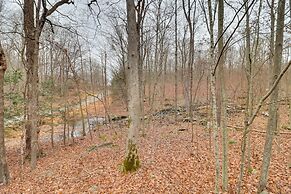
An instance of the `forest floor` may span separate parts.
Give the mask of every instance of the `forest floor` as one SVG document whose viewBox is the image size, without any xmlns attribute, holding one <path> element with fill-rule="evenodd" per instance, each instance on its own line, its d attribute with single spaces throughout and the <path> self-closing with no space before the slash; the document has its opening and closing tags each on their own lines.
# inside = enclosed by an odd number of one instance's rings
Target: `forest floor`
<svg viewBox="0 0 291 194">
<path fill-rule="evenodd" d="M 191 142 L 191 123 L 183 121 L 183 114 L 175 123 L 173 113 L 158 112 L 146 126 L 146 137 L 139 137 L 138 144 L 138 152 L 141 163 L 140 169 L 132 173 L 122 173 L 121 164 L 124 158 L 127 132 L 127 120 L 114 121 L 109 125 L 102 125 L 93 134 L 92 140 L 89 135 L 85 138 L 77 138 L 75 143 L 71 142 L 64 147 L 62 141 L 56 142 L 54 149 L 48 142 L 41 145 L 45 154 L 38 160 L 37 169 L 31 171 L 28 163 L 20 165 L 20 148 L 14 144 L 9 144 L 7 152 L 8 162 L 11 175 L 11 183 L 6 186 L 0 186 L 0 193 L 132 193 L 197 193 L 210 194 L 214 189 L 214 159 L 212 138 L 207 128 L 199 117 L 193 125 L 194 142 Z M 274 143 L 268 183 L 268 190 L 272 193 L 284 194 L 291 193 L 291 137 L 290 130 L 281 129 L 282 134 L 276 136 Z M 246 170 L 242 193 L 255 193 L 259 178 L 264 142 L 267 117 L 261 113 L 251 128 L 255 130 L 251 134 L 251 169 Z M 244 114 L 240 111 L 233 111 L 229 117 L 229 193 L 234 193 L 239 172 L 241 139 L 242 133 L 238 126 L 242 126 Z M 286 115 L 282 114 L 281 120 L 287 119 Z M 202 109 L 195 115 L 203 115 Z M 115 114 L 124 114 L 124 112 L 118 112 L 118 107 Z"/>
</svg>

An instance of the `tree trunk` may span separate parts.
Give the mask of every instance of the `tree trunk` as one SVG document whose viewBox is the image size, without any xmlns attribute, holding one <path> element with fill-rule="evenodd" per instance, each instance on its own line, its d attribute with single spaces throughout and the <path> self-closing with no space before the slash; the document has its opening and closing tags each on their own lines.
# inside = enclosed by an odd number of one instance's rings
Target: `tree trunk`
<svg viewBox="0 0 291 194">
<path fill-rule="evenodd" d="M 219 77 L 221 100 L 220 105 L 221 103 L 221 113 L 220 120 L 221 118 L 220 124 L 221 122 L 222 136 L 222 175 L 223 191 L 227 191 L 228 189 L 228 131 L 226 122 L 227 116 L 226 108 L 227 98 L 225 86 L 224 71 L 224 65 L 223 40 L 224 18 L 224 2 L 223 0 L 219 0 L 218 5 L 218 37 L 220 37 L 220 39 L 218 43 L 218 53 L 222 56 L 219 62 Z"/>
<path fill-rule="evenodd" d="M 139 83 L 140 103 L 140 114 L 139 116 L 141 120 L 140 130 L 142 136 L 145 136 L 145 129 L 144 110 L 144 92 L 145 94 L 144 87 L 144 75 L 143 71 L 144 67 L 144 60 L 146 48 L 146 45 L 144 41 L 144 34 L 143 27 L 145 12 L 146 14 L 145 5 L 146 1 L 144 0 L 140 0 L 142 1 L 138 1 L 137 10 L 137 24 L 139 40 L 138 44 L 139 58 L 138 71 L 139 69 Z"/>
<path fill-rule="evenodd" d="M 215 165 L 215 193 L 218 194 L 219 192 L 219 181 L 220 173 L 219 154 L 219 149 L 218 130 L 218 126 L 217 111 L 216 92 L 215 80 L 214 67 L 212 67 L 212 68 L 210 80 L 212 104 L 212 110 L 213 128 L 214 147 Z M 214 62 L 212 62 L 212 66 L 214 65 Z"/>
<path fill-rule="evenodd" d="M 26 54 L 25 52 L 26 57 L 27 73 L 27 103 L 26 101 L 27 109 L 27 114 L 26 132 L 27 130 L 26 137 L 27 137 L 26 144 L 26 148 L 27 154 L 31 154 L 31 167 L 33 170 L 36 166 L 36 162 L 38 153 L 38 137 L 37 139 L 38 134 L 37 129 L 38 113 L 38 58 L 39 38 L 40 34 L 39 29 L 35 28 L 34 19 L 35 16 L 34 11 L 34 0 L 27 0 L 24 4 L 24 28 L 25 36 Z"/>
<path fill-rule="evenodd" d="M 266 189 L 267 182 L 270 162 L 271 158 L 272 150 L 272 146 L 275 133 L 277 129 L 278 111 L 278 104 L 279 86 L 277 86 L 272 93 L 269 108 L 269 115 L 267 127 L 267 131 L 264 148 L 263 156 L 263 160 L 262 164 L 259 184 L 258 189 L 258 193 L 260 193 Z M 279 0 L 278 7 L 277 23 L 275 48 L 273 70 L 273 75 L 272 82 L 274 83 L 278 76 L 281 70 L 281 65 L 283 45 L 284 22 L 285 6 L 285 0 Z"/>
<path fill-rule="evenodd" d="M 188 115 L 189 116 L 191 121 L 192 121 L 192 102 L 193 94 L 192 96 L 193 86 L 193 74 L 194 54 L 194 30 L 195 20 L 194 22 L 196 11 L 196 2 L 195 0 L 194 6 L 193 21 L 192 19 L 191 12 L 193 8 L 189 0 L 186 8 L 185 0 L 184 0 L 182 1 L 184 14 L 187 21 L 188 26 L 189 30 L 190 39 L 189 44 L 188 63 L 187 75 L 186 82 L 186 104 Z"/>
<path fill-rule="evenodd" d="M 177 102 L 178 94 L 178 28 L 177 24 L 178 26 L 177 9 L 178 9 L 177 0 L 175 0 L 175 101 L 174 99 L 175 103 L 175 121 L 177 121 L 178 109 L 177 111 L 178 106 Z"/>
<path fill-rule="evenodd" d="M 246 20 L 246 28 L 245 26 L 246 38 L 245 36 L 246 42 L 245 52 L 246 60 L 246 68 L 247 88 L 247 101 L 246 103 L 247 107 L 247 111 L 245 113 L 245 122 L 247 123 L 251 116 L 252 116 L 253 102 L 253 81 L 252 64 L 252 60 L 250 48 L 251 46 L 250 38 L 251 39 L 249 22 L 249 18 L 248 3 L 244 0 L 245 4 Z M 246 153 L 249 157 L 250 153 L 250 133 L 245 132 L 249 129 L 245 125 L 244 130 L 244 134 L 242 138 L 242 151 L 240 169 L 240 173 L 238 183 L 238 193 L 242 192 L 241 191 L 241 186 L 243 179 L 245 167 L 245 157 Z M 250 168 L 250 163 L 248 163 L 248 168 Z"/>
<path fill-rule="evenodd" d="M 270 31 L 271 29 L 270 36 L 270 47 L 269 56 L 270 60 L 269 69 L 269 84 L 271 87 L 272 83 L 272 79 L 273 81 L 272 75 L 273 67 L 272 69 L 273 63 L 274 52 L 275 36 L 275 10 L 274 12 L 275 6 L 275 0 L 272 0 L 271 3 L 270 8 L 271 22 Z"/>
<path fill-rule="evenodd" d="M 62 113 L 63 115 L 62 114 L 63 118 L 63 123 L 64 121 L 63 126 L 63 142 L 65 147 L 66 143 L 66 135 L 67 121 L 67 103 L 66 103 L 64 108 L 64 112 Z"/>
<path fill-rule="evenodd" d="M 36 166 L 37 156 L 39 151 L 38 140 L 38 132 L 39 134 L 37 123 L 38 125 L 38 84 L 39 80 L 38 73 L 39 63 L 38 65 L 39 55 L 39 41 L 43 28 L 48 16 L 50 15 L 60 7 L 64 4 L 69 4 L 73 2 L 66 0 L 61 0 L 57 2 L 48 10 L 46 6 L 46 1 L 25 0 L 23 5 L 24 21 L 25 46 L 25 50 L 26 62 L 25 60 L 27 79 L 26 102 L 27 118 L 25 126 L 26 128 L 26 155 L 31 154 L 31 168 L 35 170 Z"/>
<path fill-rule="evenodd" d="M 126 157 L 123 163 L 124 171 L 134 171 L 138 169 L 140 164 L 139 159 L 137 152 L 137 140 L 140 123 L 139 113 L 140 109 L 140 93 L 138 92 L 139 86 L 138 69 L 139 55 L 138 44 L 139 40 L 136 21 L 136 14 L 135 9 L 134 0 L 127 0 L 127 17 L 128 39 L 128 57 L 127 76 L 128 95 L 129 115 L 130 119 L 129 120 L 129 126 L 127 143 L 126 152 Z"/>
<path fill-rule="evenodd" d="M 86 93 L 85 103 L 86 111 L 86 115 L 88 127 L 88 130 L 91 140 L 93 139 L 92 129 L 91 128 L 90 121 L 90 117 L 88 107 L 88 97 Z"/>
<path fill-rule="evenodd" d="M 214 192 L 217 194 L 219 193 L 219 184 L 220 170 L 219 153 L 219 149 L 218 128 L 218 122 L 217 111 L 216 90 L 216 82 L 214 56 L 214 17 L 212 11 L 212 1 L 208 0 L 208 11 L 209 25 L 210 45 L 210 86 L 212 110 L 212 120 L 214 149 L 215 165 L 215 188 Z"/>
<path fill-rule="evenodd" d="M 7 184 L 10 178 L 6 158 L 6 151 L 4 138 L 4 77 L 5 71 L 7 68 L 6 59 L 5 61 L 5 56 L 1 43 L 0 44 L 0 183 Z"/>
<path fill-rule="evenodd" d="M 82 137 L 85 137 L 86 135 L 85 119 L 85 118 L 82 105 L 81 91 L 79 87 L 79 85 L 77 82 L 78 92 L 78 97 L 79 103 L 78 101 L 81 115 L 82 127 Z"/>
</svg>

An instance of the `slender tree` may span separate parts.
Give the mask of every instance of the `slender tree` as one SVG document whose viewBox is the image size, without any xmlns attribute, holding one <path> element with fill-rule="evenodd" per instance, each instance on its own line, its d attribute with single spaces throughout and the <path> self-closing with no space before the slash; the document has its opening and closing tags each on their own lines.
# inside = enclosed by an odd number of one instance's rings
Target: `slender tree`
<svg viewBox="0 0 291 194">
<path fill-rule="evenodd" d="M 275 133 L 277 129 L 278 111 L 278 104 L 279 86 L 276 86 L 271 96 L 269 108 L 269 114 L 267 128 L 267 133 L 265 141 L 263 156 L 263 160 L 262 164 L 259 184 L 258 189 L 258 193 L 260 193 L 266 189 L 267 182 L 268 178 L 269 167 L 271 159 L 273 141 Z M 277 11 L 277 17 L 276 34 L 275 47 L 273 65 L 273 75 L 272 82 L 275 82 L 281 70 L 282 62 L 283 41 L 284 27 L 285 5 L 285 0 L 279 0 Z"/>
<path fill-rule="evenodd" d="M 218 121 L 220 124 L 222 131 L 222 175 L 223 191 L 227 191 L 228 187 L 228 130 L 226 124 L 227 115 L 226 108 L 227 99 L 225 82 L 224 73 L 224 65 L 225 59 L 224 61 L 223 40 L 224 33 L 223 35 L 224 25 L 224 2 L 223 0 L 219 0 L 218 3 L 218 38 L 219 36 L 218 45 L 218 54 L 222 56 L 219 62 L 219 70 L 218 75 L 220 86 L 220 90 L 218 91 L 220 98 L 217 100 L 221 101 L 219 102 L 221 109 L 220 107 L 221 112 L 219 117 L 220 121 Z"/>
<path fill-rule="evenodd" d="M 177 0 L 175 0 L 175 67 L 174 65 L 175 71 L 175 100 L 174 98 L 175 104 L 175 119 L 177 122 L 178 108 L 178 102 L 177 104 L 178 98 L 178 5 Z"/>
<path fill-rule="evenodd" d="M 193 89 L 193 75 L 194 55 L 194 33 L 195 21 L 194 21 L 196 13 L 196 0 L 192 2 L 189 0 L 186 4 L 185 0 L 182 0 L 184 14 L 188 25 L 190 38 L 189 43 L 188 61 L 187 76 L 187 87 L 186 92 L 187 90 L 186 97 L 186 101 L 187 99 L 186 105 L 189 117 L 192 119 L 192 103 L 193 97 L 192 93 Z M 193 11 L 193 14 L 190 13 Z M 192 140 L 193 142 L 193 138 L 192 136 Z"/>
<path fill-rule="evenodd" d="M 36 166 L 37 157 L 39 149 L 38 140 L 38 94 L 39 96 L 38 87 L 38 83 L 39 53 L 40 37 L 45 24 L 48 20 L 47 18 L 57 10 L 61 6 L 65 4 L 69 4 L 74 1 L 68 0 L 61 0 L 52 5 L 50 9 L 47 8 L 47 0 L 40 1 L 30 0 L 25 0 L 23 6 L 24 20 L 25 48 L 25 54 L 26 60 L 25 62 L 27 78 L 26 96 L 27 102 L 26 101 L 27 111 L 26 134 L 26 154 L 29 155 L 30 153 L 31 161 L 31 167 L 33 170 Z"/>
<path fill-rule="evenodd" d="M 6 158 L 6 151 L 4 139 L 4 75 L 7 68 L 7 65 L 3 48 L 2 49 L 1 41 L 0 44 L 0 183 L 7 184 L 10 178 Z"/>
<path fill-rule="evenodd" d="M 209 24 L 208 29 L 210 37 L 210 64 L 211 62 L 210 71 L 210 88 L 211 92 L 212 108 L 212 120 L 213 132 L 214 146 L 215 166 L 215 193 L 219 193 L 219 182 L 220 172 L 219 153 L 219 147 L 218 142 L 219 144 L 218 135 L 218 122 L 217 111 L 216 90 L 216 84 L 215 67 L 214 48 L 215 50 L 214 39 L 214 22 L 215 14 L 213 14 L 212 4 L 212 0 L 208 0 L 208 14 Z M 216 10 L 216 6 L 215 4 L 214 10 Z"/>
<path fill-rule="evenodd" d="M 129 121 L 129 126 L 127 142 L 126 149 L 126 157 L 123 164 L 124 171 L 136 171 L 139 167 L 140 163 L 137 151 L 137 140 L 140 123 L 139 113 L 140 109 L 140 96 L 139 98 L 140 93 L 138 92 L 139 88 L 138 68 L 139 60 L 139 49 L 138 51 L 139 40 L 136 21 L 136 14 L 134 0 L 126 0 L 127 10 L 127 19 L 128 41 L 128 54 L 127 75 L 128 97 Z"/>
</svg>

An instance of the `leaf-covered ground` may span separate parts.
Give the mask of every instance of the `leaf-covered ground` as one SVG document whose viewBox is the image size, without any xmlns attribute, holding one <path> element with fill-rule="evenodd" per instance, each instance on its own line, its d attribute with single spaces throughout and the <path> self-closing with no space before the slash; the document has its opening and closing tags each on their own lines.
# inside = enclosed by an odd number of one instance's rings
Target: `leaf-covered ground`
<svg viewBox="0 0 291 194">
<path fill-rule="evenodd" d="M 46 155 L 39 159 L 37 169 L 31 172 L 28 164 L 21 166 L 19 162 L 20 158 L 20 151 L 15 146 L 8 149 L 8 159 L 11 176 L 11 183 L 7 186 L 0 186 L 0 193 L 200 193 L 210 194 L 214 189 L 214 164 L 213 143 L 207 129 L 197 123 L 193 127 L 194 139 L 191 143 L 191 127 L 189 123 L 179 122 L 175 123 L 171 117 L 157 117 L 147 127 L 147 136 L 139 138 L 138 150 L 141 162 L 141 167 L 137 172 L 125 174 L 119 170 L 125 153 L 125 142 L 127 129 L 125 121 L 116 122 L 110 126 L 103 126 L 99 129 L 100 137 L 95 131 L 92 141 L 89 136 L 82 140 L 78 139 L 75 144 L 63 146 L 61 142 L 57 143 L 53 150 L 49 144 L 42 146 Z M 268 186 L 269 191 L 273 193 L 291 193 L 290 144 L 291 134 L 283 134 L 276 137 L 270 170 Z M 242 193 L 255 193 L 259 177 L 265 133 L 253 132 L 251 140 L 251 163 L 252 169 L 246 172 Z M 242 133 L 231 128 L 229 140 L 229 193 L 234 193 L 237 179 L 240 160 L 240 140 Z M 239 123 L 241 116 L 229 121 L 232 125 Z M 265 126 L 262 118 L 261 127 Z"/>
</svg>

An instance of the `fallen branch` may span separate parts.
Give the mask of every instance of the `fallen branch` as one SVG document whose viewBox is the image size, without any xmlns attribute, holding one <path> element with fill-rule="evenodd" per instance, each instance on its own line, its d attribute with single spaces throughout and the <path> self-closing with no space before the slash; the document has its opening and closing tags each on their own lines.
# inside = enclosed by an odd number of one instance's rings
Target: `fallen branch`
<svg viewBox="0 0 291 194">
<path fill-rule="evenodd" d="M 226 127 L 230 128 L 243 130 L 245 128 L 242 126 L 233 126 L 229 125 Z M 266 131 L 253 129 L 250 129 L 249 132 L 265 133 L 266 133 Z M 280 131 L 278 132 L 274 132 L 277 133 L 291 135 L 291 132 L 284 131 Z"/>
<path fill-rule="evenodd" d="M 275 134 L 279 133 L 280 134 L 284 134 L 291 135 L 291 132 L 278 131 L 280 132 L 275 132 Z M 266 131 L 258 130 L 253 129 L 250 131 L 254 132 L 261 133 L 266 133 Z"/>
</svg>

